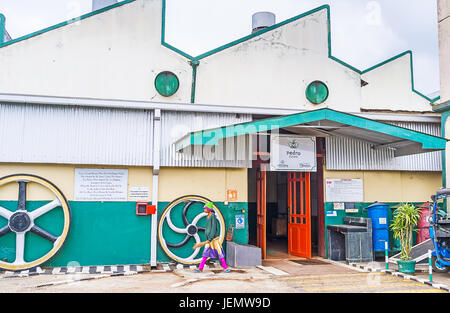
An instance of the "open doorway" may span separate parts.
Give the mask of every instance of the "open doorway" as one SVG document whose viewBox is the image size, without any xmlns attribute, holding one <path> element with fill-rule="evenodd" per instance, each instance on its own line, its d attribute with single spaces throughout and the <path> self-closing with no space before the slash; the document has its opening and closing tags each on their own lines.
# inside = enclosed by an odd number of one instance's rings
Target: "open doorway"
<svg viewBox="0 0 450 313">
<path fill-rule="evenodd" d="M 270 259 L 278 259 L 295 258 L 300 255 L 304 257 L 313 257 L 319 255 L 319 228 L 318 209 L 321 200 L 317 189 L 319 175 L 315 173 L 295 172 L 277 172 L 265 171 L 265 247 L 265 258 Z M 258 193 L 257 189 L 261 182 L 258 183 L 259 168 L 250 168 L 248 172 L 249 207 L 248 215 L 249 219 L 249 244 L 261 246 L 258 231 L 258 226 L 261 222 L 258 218 Z M 306 256 L 299 250 L 309 250 Z"/>
</svg>

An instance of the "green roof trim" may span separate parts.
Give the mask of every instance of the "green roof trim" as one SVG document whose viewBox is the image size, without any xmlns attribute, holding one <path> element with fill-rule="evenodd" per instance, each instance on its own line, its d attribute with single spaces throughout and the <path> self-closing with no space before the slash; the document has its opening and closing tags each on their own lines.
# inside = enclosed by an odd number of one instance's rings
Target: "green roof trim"
<svg viewBox="0 0 450 313">
<path fill-rule="evenodd" d="M 4 43 L 2 38 L 0 48 L 11 45 L 18 42 L 31 38 L 62 27 L 79 21 L 90 17 L 104 12 L 124 5 L 133 2 L 137 0 L 125 0 L 114 4 L 95 11 L 90 12 L 80 16 L 57 24 L 43 29 L 11 40 Z M 0 23 L 1 25 L 1 20 Z M 3 23 L 4 25 L 4 20 Z"/>
<path fill-rule="evenodd" d="M 331 46 L 331 28 L 330 5 L 323 5 L 293 17 L 269 27 L 243 37 L 194 57 L 172 46 L 165 42 L 165 14 L 166 0 L 163 0 L 163 11 L 161 43 L 168 48 L 191 60 L 195 60 L 198 61 L 219 52 L 256 37 L 285 25 L 322 10 L 326 10 L 327 14 L 328 42 L 328 57 L 332 60 L 338 63 L 361 75 L 377 68 L 405 55 L 410 54 L 411 73 L 412 91 L 426 99 L 427 101 L 434 102 L 440 99 L 440 96 L 433 99 L 426 96 L 418 91 L 414 87 L 413 64 L 412 55 L 412 51 L 409 50 L 392 57 L 369 68 L 364 70 L 360 70 L 353 66 L 343 61 L 332 55 Z M 193 81 L 193 86 L 195 86 L 195 81 Z M 194 90 L 192 94 L 196 94 Z"/>
<path fill-rule="evenodd" d="M 446 145 L 447 140 L 443 138 L 408 129 L 350 114 L 341 112 L 326 108 L 321 109 L 277 117 L 259 120 L 251 122 L 232 125 L 213 129 L 194 132 L 190 133 L 176 142 L 176 151 L 180 150 L 190 145 L 219 145 L 219 140 L 231 137 L 251 134 L 312 122 L 323 120 L 327 120 L 376 132 L 420 143 L 424 149 L 444 150 Z"/>
<path fill-rule="evenodd" d="M 5 35 L 6 27 L 5 23 L 6 21 L 5 16 L 2 14 L 0 14 L 0 44 L 3 44 L 5 39 Z"/>
<path fill-rule="evenodd" d="M 400 54 L 378 64 L 362 71 L 333 56 L 331 50 L 331 42 L 330 5 L 323 5 L 316 8 L 295 16 L 272 26 L 241 38 L 216 48 L 194 57 L 171 45 L 165 41 L 166 5 L 166 0 L 162 0 L 162 6 L 161 44 L 171 50 L 192 61 L 198 61 L 209 56 L 236 45 L 297 20 L 322 10 L 326 10 L 327 14 L 328 42 L 328 57 L 334 61 L 339 63 L 357 73 L 362 74 L 366 73 L 398 58 L 409 53 L 411 60 L 411 73 L 412 91 L 416 93 L 431 102 L 435 102 L 441 98 L 439 97 L 432 99 L 415 90 L 414 85 L 412 52 L 408 50 Z M 106 7 L 60 23 L 26 35 L 4 42 L 5 22 L 5 17 L 0 13 L 0 48 L 5 47 L 59 28 L 118 7 L 119 7 L 137 0 L 124 0 Z M 191 103 L 195 98 L 196 73 L 193 73 Z M 193 68 L 193 72 L 197 70 L 198 63 Z"/>
</svg>

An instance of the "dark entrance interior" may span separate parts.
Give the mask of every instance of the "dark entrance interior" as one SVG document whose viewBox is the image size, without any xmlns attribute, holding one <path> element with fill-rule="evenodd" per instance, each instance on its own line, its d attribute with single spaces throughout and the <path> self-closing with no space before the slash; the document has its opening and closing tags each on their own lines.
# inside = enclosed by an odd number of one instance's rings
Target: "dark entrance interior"
<svg viewBox="0 0 450 313">
<path fill-rule="evenodd" d="M 266 255 L 267 259 L 296 258 L 288 253 L 288 172 L 274 172 L 268 171 L 266 174 Z M 323 200 L 318 193 L 319 173 L 311 173 L 310 178 L 311 220 L 311 248 L 312 256 L 319 255 L 319 208 L 321 200 L 323 205 Z M 249 226 L 249 244 L 257 245 L 257 203 L 256 178 L 257 168 L 252 168 L 248 170 L 248 196 L 249 206 L 248 210 Z"/>
</svg>

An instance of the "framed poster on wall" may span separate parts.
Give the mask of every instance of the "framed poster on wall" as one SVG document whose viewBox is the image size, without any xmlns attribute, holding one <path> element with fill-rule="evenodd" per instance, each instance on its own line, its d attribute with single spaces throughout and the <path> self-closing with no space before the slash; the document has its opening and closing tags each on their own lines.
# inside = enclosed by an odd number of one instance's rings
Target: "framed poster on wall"
<svg viewBox="0 0 450 313">
<path fill-rule="evenodd" d="M 364 202 L 363 187 L 363 179 L 326 179 L 325 186 L 326 198 L 326 202 Z"/>
<path fill-rule="evenodd" d="M 74 194 L 74 201 L 127 201 L 128 173 L 128 169 L 103 169 L 81 168 L 76 168 L 75 171 Z"/>
</svg>

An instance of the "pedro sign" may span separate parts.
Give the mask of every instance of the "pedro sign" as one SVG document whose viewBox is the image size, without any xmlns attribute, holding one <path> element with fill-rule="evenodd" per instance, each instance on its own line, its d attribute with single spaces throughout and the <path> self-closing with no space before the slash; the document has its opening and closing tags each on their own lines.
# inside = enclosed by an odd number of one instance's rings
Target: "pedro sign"
<svg viewBox="0 0 450 313">
<path fill-rule="evenodd" d="M 315 137 L 310 137 L 290 135 L 271 135 L 270 156 L 270 167 L 272 171 L 293 171 L 314 172 L 317 170 L 316 161 L 316 141 Z"/>
</svg>

